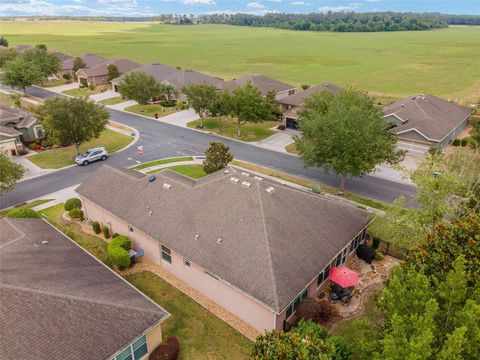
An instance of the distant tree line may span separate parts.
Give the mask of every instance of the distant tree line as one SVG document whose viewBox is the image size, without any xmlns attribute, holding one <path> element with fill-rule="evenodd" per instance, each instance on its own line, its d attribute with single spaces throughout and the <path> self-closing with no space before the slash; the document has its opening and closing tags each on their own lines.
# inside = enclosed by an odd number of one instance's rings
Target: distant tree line
<svg viewBox="0 0 480 360">
<path fill-rule="evenodd" d="M 343 12 L 335 13 L 327 13 L 296 14 L 278 13 L 268 13 L 262 16 L 250 14 L 220 14 L 202 15 L 198 17 L 198 23 L 228 24 L 241 26 L 268 27 L 295 30 L 346 32 L 368 32 L 391 31 L 412 31 L 445 28 L 450 24 L 471 25 L 480 25 L 480 16 L 470 15 L 447 15 L 436 13 L 396 13 L 392 12 L 374 13 L 347 13 Z"/>
</svg>

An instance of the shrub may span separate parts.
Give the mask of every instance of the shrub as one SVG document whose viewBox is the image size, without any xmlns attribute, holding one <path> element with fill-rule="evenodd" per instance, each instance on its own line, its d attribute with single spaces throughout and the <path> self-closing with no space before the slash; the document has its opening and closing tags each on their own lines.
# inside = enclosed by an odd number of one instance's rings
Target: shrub
<svg viewBox="0 0 480 360">
<path fill-rule="evenodd" d="M 461 143 L 460 139 L 454 139 L 453 144 L 452 142 L 453 146 L 459 146 Z"/>
<path fill-rule="evenodd" d="M 88 89 L 93 91 L 94 89 L 95 91 L 96 86 L 92 83 L 91 82 L 88 86 Z"/>
<path fill-rule="evenodd" d="M 108 244 L 107 251 L 109 258 L 110 261 L 112 265 L 117 265 L 120 270 L 124 270 L 130 266 L 130 257 L 128 251 L 127 251 L 121 247 L 115 245 L 113 241 Z"/>
<path fill-rule="evenodd" d="M 297 309 L 297 315 L 299 319 L 311 320 L 316 323 L 326 323 L 337 315 L 337 311 L 335 307 L 327 301 L 321 301 L 319 302 L 312 298 L 305 298 L 299 305 Z"/>
<path fill-rule="evenodd" d="M 44 140 L 41 142 L 41 146 L 46 147 L 50 146 L 52 145 L 50 141 L 46 140 Z"/>
<path fill-rule="evenodd" d="M 352 345 L 345 340 L 344 338 L 337 336 L 333 336 L 329 338 L 328 337 L 327 343 L 331 344 L 335 347 L 334 351 L 330 354 L 332 360 L 349 360 L 353 352 L 352 349 Z"/>
<path fill-rule="evenodd" d="M 285 125 L 282 124 L 278 126 L 277 129 L 280 130 L 285 130 L 286 129 Z"/>
<path fill-rule="evenodd" d="M 84 214 L 83 210 L 82 210 L 78 208 L 72 208 L 68 213 L 69 217 L 72 219 L 76 219 L 83 220 L 84 218 Z"/>
<path fill-rule="evenodd" d="M 119 236 L 121 234 L 119 234 L 115 232 L 112 234 L 112 238 L 115 238 Z"/>
<path fill-rule="evenodd" d="M 375 252 L 375 260 L 382 260 L 384 257 L 384 255 L 380 250 L 376 249 Z"/>
<path fill-rule="evenodd" d="M 92 224 L 92 228 L 95 233 L 95 234 L 99 234 L 101 231 L 101 227 L 98 221 L 94 221 Z"/>
<path fill-rule="evenodd" d="M 35 211 L 30 208 L 20 208 L 16 209 L 9 210 L 5 217 L 14 218 L 39 218 L 39 215 Z"/>
<path fill-rule="evenodd" d="M 467 145 L 468 141 L 467 139 L 461 139 L 460 143 L 462 147 L 465 147 Z"/>
<path fill-rule="evenodd" d="M 437 145 L 435 145 L 431 147 L 430 148 L 428 151 L 429 154 L 433 156 L 436 155 L 440 155 L 442 153 L 442 149 Z"/>
<path fill-rule="evenodd" d="M 111 244 L 113 244 L 113 246 L 117 246 L 122 248 L 128 251 L 131 249 L 132 244 L 131 239 L 127 236 L 123 235 L 119 235 L 115 237 L 114 237 L 110 243 Z"/>
<path fill-rule="evenodd" d="M 313 193 L 317 194 L 321 194 L 322 192 L 322 190 L 320 186 L 318 185 L 314 185 L 311 190 Z"/>
<path fill-rule="evenodd" d="M 155 348 L 149 356 L 149 360 L 175 360 L 178 358 L 180 351 L 180 344 L 177 338 L 172 336 L 167 339 L 166 344 L 161 344 Z"/>
<path fill-rule="evenodd" d="M 110 238 L 110 231 L 108 227 L 109 226 L 103 226 L 102 228 L 102 232 L 104 236 L 106 239 Z"/>
<path fill-rule="evenodd" d="M 161 102 L 160 100 L 160 105 L 166 107 L 173 107 L 177 105 L 175 104 L 177 104 L 175 100 L 162 100 Z"/>
<path fill-rule="evenodd" d="M 81 200 L 78 198 L 70 198 L 65 202 L 64 207 L 65 211 L 69 211 L 75 208 L 81 209 L 82 205 Z"/>
</svg>

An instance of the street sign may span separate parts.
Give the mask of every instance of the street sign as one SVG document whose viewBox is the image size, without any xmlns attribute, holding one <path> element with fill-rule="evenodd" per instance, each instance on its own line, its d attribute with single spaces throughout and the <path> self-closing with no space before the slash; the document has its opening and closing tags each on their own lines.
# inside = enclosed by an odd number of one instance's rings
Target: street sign
<svg viewBox="0 0 480 360">
<path fill-rule="evenodd" d="M 138 151 L 138 154 L 140 157 L 143 153 L 143 146 L 139 146 L 137 147 Z"/>
</svg>

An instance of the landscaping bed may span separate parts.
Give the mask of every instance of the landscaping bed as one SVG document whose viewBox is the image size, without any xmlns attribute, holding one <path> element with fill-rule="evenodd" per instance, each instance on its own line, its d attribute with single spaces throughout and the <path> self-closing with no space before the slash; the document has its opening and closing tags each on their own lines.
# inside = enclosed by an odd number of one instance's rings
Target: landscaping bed
<svg viewBox="0 0 480 360">
<path fill-rule="evenodd" d="M 46 169 L 58 169 L 75 163 L 74 159 L 76 155 L 75 145 L 46 151 L 27 157 L 27 159 L 41 168 Z M 90 141 L 80 146 L 80 152 L 86 151 L 87 149 L 102 146 L 104 146 L 109 153 L 111 153 L 121 149 L 129 144 L 134 139 L 131 137 L 110 129 L 105 129 L 102 133 L 99 138 Z"/>
<path fill-rule="evenodd" d="M 176 107 L 164 107 L 160 105 L 154 104 L 149 104 L 145 105 L 134 105 L 126 108 L 123 110 L 148 117 L 155 118 L 155 114 L 158 114 L 159 118 L 164 116 L 169 115 L 178 111 Z"/>
<path fill-rule="evenodd" d="M 258 123 L 247 123 L 241 126 L 241 136 L 237 138 L 237 126 L 233 119 L 222 119 L 221 131 L 219 131 L 219 121 L 215 118 L 206 118 L 204 121 L 204 127 L 199 130 L 201 130 L 218 134 L 228 137 L 248 142 L 259 141 L 269 137 L 275 133 L 275 131 L 270 129 L 279 125 L 279 121 L 266 121 Z M 187 124 L 188 127 L 193 128 L 200 128 L 201 120 L 195 120 Z"/>
</svg>

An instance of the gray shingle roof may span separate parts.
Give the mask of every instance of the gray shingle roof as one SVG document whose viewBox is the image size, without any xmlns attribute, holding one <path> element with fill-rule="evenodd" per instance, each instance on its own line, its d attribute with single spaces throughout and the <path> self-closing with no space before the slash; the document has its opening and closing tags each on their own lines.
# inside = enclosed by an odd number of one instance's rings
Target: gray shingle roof
<svg viewBox="0 0 480 360">
<path fill-rule="evenodd" d="M 369 220 L 368 215 L 361 210 L 267 180 L 260 181 L 243 175 L 231 167 L 228 174 L 221 171 L 197 181 L 192 180 L 167 170 L 157 174 L 155 182 L 149 182 L 145 176 L 141 177 L 133 170 L 121 170 L 108 166 L 103 166 L 77 189 L 79 194 L 144 232 L 160 243 L 170 248 L 262 302 L 277 312 L 287 306 L 339 251 L 365 227 Z M 249 188 L 241 185 L 242 181 L 252 182 Z M 163 188 L 164 182 L 173 185 L 169 190 Z M 235 184 L 229 179 L 233 176 L 241 180 Z M 265 191 L 270 187 L 276 188 L 272 195 Z M 221 237 L 221 244 L 216 242 Z"/>
<path fill-rule="evenodd" d="M 66 237 L 41 219 L 2 219 L 0 221 L 1 232 L 0 245 L 0 313 L 2 324 L 0 328 L 0 358 L 7 360 L 20 359 L 64 359 L 68 360 L 85 359 L 108 359 L 148 330 L 165 319 L 168 314 Z"/>
<path fill-rule="evenodd" d="M 89 68 L 108 61 L 108 59 L 104 58 L 104 57 L 93 54 L 84 54 L 79 56 L 84 62 L 86 64 L 86 68 Z M 73 67 L 74 62 L 76 57 L 73 57 L 62 62 L 62 69 L 65 70 L 71 70 Z"/>
<path fill-rule="evenodd" d="M 282 104 L 302 107 L 304 104 L 306 99 L 311 96 L 322 91 L 328 91 L 334 94 L 336 94 L 342 91 L 342 88 L 330 83 L 325 83 L 309 88 L 303 91 L 299 92 L 278 100 Z"/>
<path fill-rule="evenodd" d="M 148 64 L 128 72 L 126 73 L 135 72 L 142 72 L 155 78 L 158 82 L 162 83 L 167 82 L 173 85 L 178 89 L 180 89 L 189 84 L 210 84 L 214 85 L 219 89 L 222 87 L 223 79 L 214 77 L 192 70 L 181 70 L 161 64 L 156 63 L 154 64 Z M 112 82 L 117 84 L 122 80 L 123 75 Z"/>
<path fill-rule="evenodd" d="M 428 94 L 406 98 L 389 105 L 384 108 L 384 116 L 395 115 L 404 123 L 394 129 L 397 134 L 406 132 L 415 129 L 429 139 L 436 141 L 440 141 L 446 136 L 467 117 L 471 115 L 472 110 L 463 106 L 453 103 L 441 98 Z"/>
<path fill-rule="evenodd" d="M 17 128 L 25 128 L 29 127 L 37 121 L 37 120 L 30 112 L 13 106 L 9 106 L 4 104 L 0 104 L 0 122 L 17 121 L 14 126 Z"/>
<path fill-rule="evenodd" d="M 105 62 L 89 68 L 80 69 L 79 72 L 82 72 L 86 76 L 100 76 L 108 74 L 108 65 L 112 64 L 116 66 L 121 74 L 135 69 L 141 67 L 141 65 L 127 59 L 113 59 L 115 60 Z"/>
<path fill-rule="evenodd" d="M 255 87 L 259 89 L 264 97 L 269 91 L 275 91 L 276 93 L 295 89 L 295 86 L 285 83 L 279 81 L 263 75 L 259 74 L 249 74 L 229 81 L 225 81 L 224 88 L 230 91 L 234 91 L 236 88 L 245 86 L 249 82 Z"/>
<path fill-rule="evenodd" d="M 62 62 L 73 58 L 73 56 L 66 54 L 62 52 L 56 51 L 55 51 L 51 53 L 61 60 Z"/>
</svg>

